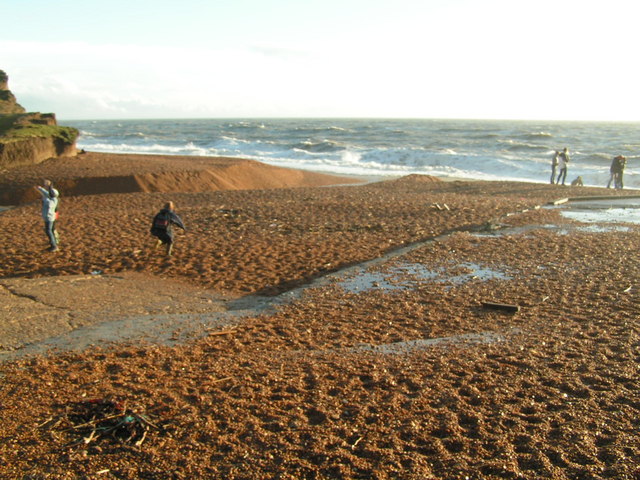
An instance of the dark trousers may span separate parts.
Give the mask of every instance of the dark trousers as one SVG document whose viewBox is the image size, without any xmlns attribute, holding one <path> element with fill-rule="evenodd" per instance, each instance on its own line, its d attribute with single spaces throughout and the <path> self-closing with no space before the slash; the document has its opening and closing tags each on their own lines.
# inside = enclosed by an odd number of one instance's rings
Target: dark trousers
<svg viewBox="0 0 640 480">
<path fill-rule="evenodd" d="M 567 168 L 561 168 L 557 179 L 557 184 L 560 184 L 561 180 L 563 185 L 565 184 L 566 177 L 567 173 Z"/>
<path fill-rule="evenodd" d="M 163 244 L 169 244 L 169 245 L 173 243 L 173 237 L 172 232 L 166 230 L 156 229 L 152 229 L 151 231 L 152 235 L 153 235 L 159 239 Z"/>
</svg>

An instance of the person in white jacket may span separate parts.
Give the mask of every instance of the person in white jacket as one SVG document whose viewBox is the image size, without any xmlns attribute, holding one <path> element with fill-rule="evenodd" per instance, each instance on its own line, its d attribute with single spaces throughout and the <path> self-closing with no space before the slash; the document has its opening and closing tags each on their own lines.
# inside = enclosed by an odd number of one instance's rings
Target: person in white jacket
<svg viewBox="0 0 640 480">
<path fill-rule="evenodd" d="M 50 243 L 49 251 L 58 251 L 58 244 L 56 236 L 55 225 L 57 214 L 57 209 L 59 197 L 59 193 L 53 186 L 51 180 L 44 180 L 44 186 L 37 186 L 35 187 L 42 196 L 42 216 L 44 221 L 45 231 Z"/>
</svg>

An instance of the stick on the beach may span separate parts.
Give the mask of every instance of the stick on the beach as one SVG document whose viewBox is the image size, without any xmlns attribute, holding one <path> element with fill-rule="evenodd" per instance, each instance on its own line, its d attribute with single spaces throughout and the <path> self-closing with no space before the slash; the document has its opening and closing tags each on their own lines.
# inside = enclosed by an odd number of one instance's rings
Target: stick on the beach
<svg viewBox="0 0 640 480">
<path fill-rule="evenodd" d="M 231 329 L 232 330 L 219 331 L 215 332 L 211 332 L 210 331 L 209 336 L 215 336 L 231 334 L 235 333 L 236 331 L 235 329 Z"/>
<path fill-rule="evenodd" d="M 492 302 L 482 302 L 483 307 L 493 309 L 506 311 L 514 313 L 519 311 L 520 307 L 517 305 L 508 304 L 504 304 Z"/>
</svg>

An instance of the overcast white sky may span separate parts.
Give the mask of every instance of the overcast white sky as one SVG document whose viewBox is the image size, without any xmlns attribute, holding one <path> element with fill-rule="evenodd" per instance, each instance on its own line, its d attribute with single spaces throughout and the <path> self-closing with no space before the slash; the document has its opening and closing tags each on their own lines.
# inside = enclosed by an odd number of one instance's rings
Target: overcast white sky
<svg viewBox="0 0 640 480">
<path fill-rule="evenodd" d="M 432 118 L 493 118 L 639 121 L 640 117 L 639 72 L 637 29 L 640 7 L 638 0 L 297 0 L 113 0 L 1 0 L 2 24 L 0 31 L 0 68 L 10 76 L 10 88 L 28 111 L 55 112 L 59 119 L 237 117 L 359 117 Z"/>
</svg>

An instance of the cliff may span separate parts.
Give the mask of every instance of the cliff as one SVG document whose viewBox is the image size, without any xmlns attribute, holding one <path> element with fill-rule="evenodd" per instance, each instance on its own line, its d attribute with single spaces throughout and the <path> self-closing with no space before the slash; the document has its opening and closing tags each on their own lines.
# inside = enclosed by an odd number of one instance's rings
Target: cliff
<svg viewBox="0 0 640 480">
<path fill-rule="evenodd" d="M 17 103 L 16 98 L 8 88 L 8 76 L 4 71 L 0 70 L 0 115 L 13 114 L 25 113 L 25 109 Z"/>
<path fill-rule="evenodd" d="M 23 165 L 36 164 L 53 157 L 72 156 L 76 154 L 75 143 L 79 133 L 75 128 L 58 126 L 54 114 L 26 113 L 24 108 L 17 103 L 15 97 L 8 88 L 8 77 L 4 71 L 0 70 L 0 169 Z"/>
</svg>

